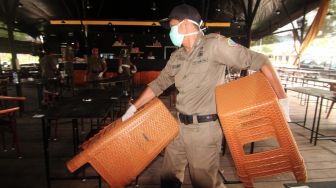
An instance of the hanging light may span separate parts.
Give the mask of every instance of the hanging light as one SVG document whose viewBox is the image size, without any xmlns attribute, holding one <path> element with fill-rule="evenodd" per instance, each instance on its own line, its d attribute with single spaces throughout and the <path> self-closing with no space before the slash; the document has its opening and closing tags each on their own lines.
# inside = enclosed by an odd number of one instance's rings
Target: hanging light
<svg viewBox="0 0 336 188">
<path fill-rule="evenodd" d="M 220 0 L 218 0 L 217 7 L 216 6 L 215 11 L 220 12 L 221 10 L 220 4 Z"/>
<path fill-rule="evenodd" d="M 150 9 L 153 11 L 156 11 L 157 9 L 157 7 L 155 1 L 153 1 L 152 6 Z"/>
<path fill-rule="evenodd" d="M 87 0 L 86 7 L 87 9 L 91 9 L 92 7 L 89 0 Z"/>
</svg>

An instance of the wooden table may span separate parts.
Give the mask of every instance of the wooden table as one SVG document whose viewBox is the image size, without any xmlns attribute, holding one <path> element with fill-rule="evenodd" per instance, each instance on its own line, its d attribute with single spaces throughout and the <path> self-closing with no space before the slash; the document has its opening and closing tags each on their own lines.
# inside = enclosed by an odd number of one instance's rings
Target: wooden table
<svg viewBox="0 0 336 188">
<path fill-rule="evenodd" d="M 336 102 L 336 96 L 334 92 L 317 88 L 307 87 L 289 87 L 285 89 L 308 95 L 305 112 L 305 116 L 304 118 L 303 125 L 299 124 L 302 122 L 291 122 L 301 126 L 303 126 L 302 127 L 311 131 L 310 142 L 310 143 L 314 142 L 315 147 L 317 143 L 317 140 L 331 140 L 335 142 L 336 142 L 336 136 L 327 136 L 320 133 L 319 132 L 320 123 L 322 108 L 323 100 L 325 99 L 330 100 Z M 311 129 L 307 127 L 306 126 L 307 113 L 309 104 L 310 96 L 312 96 L 316 97 L 315 109 L 314 114 L 312 127 Z"/>
<path fill-rule="evenodd" d="M 42 111 L 42 112 L 34 115 L 33 118 L 41 119 L 42 131 L 42 136 L 44 156 L 45 162 L 45 170 L 47 183 L 46 187 L 50 188 L 52 180 L 62 180 L 79 179 L 83 178 L 74 176 L 70 177 L 55 177 L 50 175 L 50 167 L 49 144 L 49 140 L 50 124 L 46 122 L 50 119 L 71 119 L 72 124 L 73 150 L 74 154 L 78 154 L 79 142 L 78 123 L 78 119 L 85 118 L 103 118 L 107 116 L 111 107 L 122 95 L 121 89 L 117 90 L 105 90 L 94 89 L 90 90 L 87 90 L 80 92 L 76 96 L 62 99 L 54 106 Z M 99 179 L 99 187 L 101 187 L 101 180 L 100 176 L 86 176 L 85 179 Z"/>
</svg>

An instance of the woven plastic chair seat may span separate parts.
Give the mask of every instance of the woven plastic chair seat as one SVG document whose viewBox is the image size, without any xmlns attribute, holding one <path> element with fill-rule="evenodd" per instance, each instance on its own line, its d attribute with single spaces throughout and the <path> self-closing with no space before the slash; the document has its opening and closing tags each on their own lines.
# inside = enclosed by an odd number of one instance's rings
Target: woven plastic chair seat
<svg viewBox="0 0 336 188">
<path fill-rule="evenodd" d="M 262 73 L 257 73 L 250 76 L 245 77 L 217 87 L 216 90 L 216 99 L 217 109 L 222 128 L 226 139 L 239 176 L 245 187 L 252 188 L 253 186 L 252 179 L 260 177 L 269 176 L 285 172 L 293 172 L 295 177 L 298 182 L 305 182 L 307 178 L 306 171 L 303 159 L 299 152 L 295 141 L 287 123 L 284 117 L 278 102 L 277 97 L 272 88 Z M 269 139 L 276 140 L 279 146 L 270 150 L 250 154 L 244 153 L 244 145 L 254 142 L 267 140 Z"/>
<path fill-rule="evenodd" d="M 93 167 L 111 187 L 122 187 L 134 180 L 136 176 L 140 174 L 145 168 L 173 139 L 178 134 L 178 125 L 175 119 L 170 112 L 160 100 L 156 98 L 138 110 L 136 114 L 126 121 L 123 122 L 119 119 L 106 127 L 82 145 L 83 151 L 77 155 L 67 163 L 68 169 L 73 172 L 85 164 L 90 163 Z"/>
</svg>

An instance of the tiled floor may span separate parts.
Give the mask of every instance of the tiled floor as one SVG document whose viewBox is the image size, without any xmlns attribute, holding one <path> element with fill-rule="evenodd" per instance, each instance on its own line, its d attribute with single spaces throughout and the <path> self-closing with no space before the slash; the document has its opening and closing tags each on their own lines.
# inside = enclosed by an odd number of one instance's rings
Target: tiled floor
<svg viewBox="0 0 336 188">
<path fill-rule="evenodd" d="M 14 151 L 0 151 L 0 188 L 42 188 L 46 187 L 46 183 L 44 169 L 44 160 L 43 156 L 41 127 L 40 120 L 30 118 L 36 110 L 35 90 L 26 88 L 23 93 L 29 97 L 26 103 L 25 108 L 26 112 L 23 116 L 18 118 L 18 125 L 23 158 L 17 159 Z M 308 181 L 327 181 L 331 180 L 336 181 L 336 143 L 331 141 L 321 141 L 315 146 L 309 143 L 310 132 L 294 124 L 290 124 L 290 127 L 303 157 L 308 171 Z M 52 175 L 55 176 L 72 176 L 66 169 L 65 162 L 70 159 L 72 151 L 72 136 L 70 122 L 65 120 L 60 122 L 59 129 L 59 139 L 51 142 L 50 146 Z M 159 187 L 159 172 L 162 161 L 162 156 L 158 156 L 139 177 L 139 187 L 146 188 L 154 188 Z M 255 180 L 254 184 L 256 188 L 282 188 L 284 183 L 296 182 L 291 172 L 277 176 L 273 176 Z M 78 180 L 69 180 L 65 181 L 52 181 L 52 187 L 59 188 L 75 187 L 87 188 L 93 188 L 98 187 L 97 180 L 88 180 L 84 181 Z M 297 97 L 297 93 L 289 92 L 290 100 L 291 117 L 293 121 L 301 120 L 304 116 L 305 106 L 300 105 Z M 221 159 L 221 167 L 227 180 L 238 180 L 231 157 L 228 151 Z M 336 135 L 336 110 L 334 110 L 328 120 L 322 118 L 322 132 L 332 135 Z M 270 143 L 261 143 L 255 145 L 255 150 L 259 150 L 268 147 Z M 311 126 L 313 107 L 310 107 L 309 112 L 307 125 Z M 242 188 L 243 184 L 227 184 L 227 188 Z M 187 188 L 191 188 L 190 182 L 187 175 L 183 187 Z M 83 138 L 89 130 L 89 124 L 82 131 L 81 138 Z M 88 167 L 87 174 L 94 174 L 94 171 Z M 102 187 L 108 187 L 104 182 Z M 136 187 L 132 185 L 128 187 Z M 174 112 L 173 108 L 170 109 Z"/>
</svg>

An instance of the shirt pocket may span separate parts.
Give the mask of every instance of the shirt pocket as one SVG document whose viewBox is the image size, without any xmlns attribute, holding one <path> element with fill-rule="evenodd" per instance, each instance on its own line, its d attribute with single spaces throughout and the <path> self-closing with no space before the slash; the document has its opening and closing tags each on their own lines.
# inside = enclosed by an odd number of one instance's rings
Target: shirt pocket
<svg viewBox="0 0 336 188">
<path fill-rule="evenodd" d="M 193 87 L 198 88 L 202 86 L 205 82 L 207 79 L 209 67 L 209 63 L 207 62 L 203 62 L 205 63 L 199 63 L 191 65 L 190 76 L 192 79 L 190 80 Z"/>
<path fill-rule="evenodd" d="M 208 71 L 209 66 L 209 62 L 207 60 L 203 59 L 193 62 L 190 68 L 190 70 L 191 68 L 190 73 L 203 73 Z"/>
</svg>

